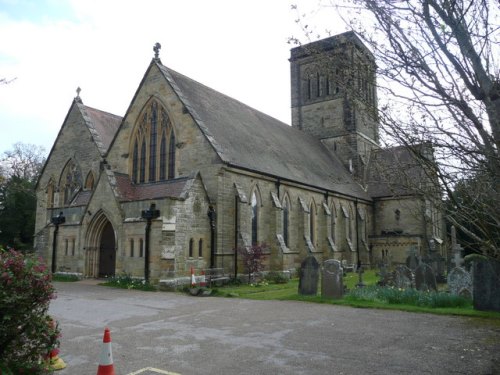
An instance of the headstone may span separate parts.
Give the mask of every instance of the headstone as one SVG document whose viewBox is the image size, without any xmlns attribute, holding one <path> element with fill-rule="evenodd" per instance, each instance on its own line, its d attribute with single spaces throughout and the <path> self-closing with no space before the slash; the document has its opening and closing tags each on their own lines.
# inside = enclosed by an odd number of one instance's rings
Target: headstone
<svg viewBox="0 0 500 375">
<path fill-rule="evenodd" d="M 423 263 L 417 267 L 415 271 L 415 286 L 417 290 L 428 291 L 437 291 L 437 286 L 435 274 L 431 266 L 427 264 Z"/>
<path fill-rule="evenodd" d="M 317 293 L 319 277 L 319 265 L 316 259 L 312 256 L 308 256 L 302 261 L 301 266 L 299 284 L 299 294 L 304 295 L 316 295 Z"/>
<path fill-rule="evenodd" d="M 419 260 L 415 253 L 413 252 L 412 251 L 408 257 L 407 257 L 406 261 L 406 265 L 409 269 L 413 271 L 417 268 L 419 264 Z"/>
<path fill-rule="evenodd" d="M 500 312 L 500 262 L 490 259 L 488 260 L 475 260 L 473 266 L 473 305 L 475 310 L 488 310 Z"/>
<path fill-rule="evenodd" d="M 344 290 L 343 283 L 343 269 L 341 265 L 340 261 L 330 259 L 325 261 L 323 265 L 322 274 L 321 293 L 322 297 L 327 298 L 339 299 L 343 297 Z"/>
<path fill-rule="evenodd" d="M 403 265 L 398 265 L 393 273 L 393 282 L 395 287 L 404 289 L 411 288 L 413 284 L 413 275 L 411 270 L 407 267 Z"/>
<path fill-rule="evenodd" d="M 448 288 L 451 294 L 458 295 L 462 295 L 467 294 L 472 296 L 472 280 L 470 274 L 466 270 L 461 267 L 455 267 L 449 272 L 447 280 Z M 465 291 L 468 290 L 468 292 Z"/>
</svg>

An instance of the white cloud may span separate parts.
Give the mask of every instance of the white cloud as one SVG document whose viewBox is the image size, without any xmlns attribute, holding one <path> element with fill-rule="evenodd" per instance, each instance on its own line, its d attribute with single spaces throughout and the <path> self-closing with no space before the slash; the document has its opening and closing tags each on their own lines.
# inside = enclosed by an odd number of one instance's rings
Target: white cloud
<svg viewBox="0 0 500 375">
<path fill-rule="evenodd" d="M 0 35 L 4 36 L 0 43 L 0 77 L 17 78 L 12 84 L 0 86 L 0 152 L 9 149 L 14 142 L 34 143 L 50 149 L 79 85 L 82 89 L 81 95 L 85 104 L 120 115 L 124 114 L 153 55 L 152 47 L 156 41 L 162 44 L 160 56 L 164 64 L 194 79 L 288 123 L 290 122 L 289 52 L 291 46 L 286 43 L 290 35 L 301 35 L 294 22 L 295 15 L 290 9 L 290 0 L 271 1 L 199 0 L 167 1 L 156 0 L 134 1 L 72 0 L 63 3 L 68 12 L 64 17 L 60 11 L 33 19 L 28 16 L 22 19 L 12 17 L 0 10 Z M 56 6 L 61 2 L 49 0 L 49 5 Z"/>
</svg>

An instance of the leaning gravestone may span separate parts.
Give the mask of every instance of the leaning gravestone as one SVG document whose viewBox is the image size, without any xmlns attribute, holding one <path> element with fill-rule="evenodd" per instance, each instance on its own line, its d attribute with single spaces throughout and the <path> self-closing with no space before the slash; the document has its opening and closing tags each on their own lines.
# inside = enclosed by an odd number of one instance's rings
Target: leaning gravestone
<svg viewBox="0 0 500 375">
<path fill-rule="evenodd" d="M 322 274 L 322 284 L 321 293 L 322 297 L 326 298 L 339 299 L 343 297 L 344 290 L 343 283 L 343 270 L 340 261 L 335 260 L 331 259 L 325 261 L 323 265 Z"/>
<path fill-rule="evenodd" d="M 413 284 L 413 275 L 411 270 L 407 267 L 403 265 L 398 265 L 393 273 L 393 282 L 395 287 L 404 289 L 411 288 Z"/>
<path fill-rule="evenodd" d="M 500 312 L 500 262 L 493 260 L 475 260 L 473 266 L 473 301 L 474 309 L 479 310 L 491 310 Z"/>
<path fill-rule="evenodd" d="M 319 277 L 319 265 L 316 259 L 312 256 L 307 256 L 301 264 L 300 276 L 299 283 L 299 294 L 304 295 L 316 295 L 317 293 Z"/>
<path fill-rule="evenodd" d="M 469 296 L 473 296 L 472 287 L 472 280 L 470 274 L 464 269 L 460 267 L 455 267 L 449 272 L 447 279 L 448 288 L 451 294 L 456 295 Z"/>
<path fill-rule="evenodd" d="M 437 287 L 435 274 L 431 266 L 427 264 L 423 263 L 416 268 L 415 273 L 415 285 L 417 290 L 426 291 L 437 291 Z"/>
</svg>

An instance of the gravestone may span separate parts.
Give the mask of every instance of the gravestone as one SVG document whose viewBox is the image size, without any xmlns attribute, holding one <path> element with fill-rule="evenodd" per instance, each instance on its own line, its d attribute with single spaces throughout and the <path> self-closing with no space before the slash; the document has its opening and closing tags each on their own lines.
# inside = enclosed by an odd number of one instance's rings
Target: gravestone
<svg viewBox="0 0 500 375">
<path fill-rule="evenodd" d="M 473 293 L 472 286 L 472 280 L 470 274 L 464 269 L 460 267 L 454 267 L 448 275 L 447 281 L 449 292 L 454 295 L 459 295 L 468 296 L 472 297 Z"/>
<path fill-rule="evenodd" d="M 431 266 L 427 264 L 423 263 L 417 267 L 415 271 L 415 286 L 417 290 L 426 291 L 437 291 L 437 286 L 435 274 Z"/>
<path fill-rule="evenodd" d="M 339 299 L 343 297 L 344 290 L 343 281 L 343 269 L 341 265 L 340 261 L 329 259 L 324 262 L 322 272 L 321 293 L 322 297 L 328 298 Z"/>
<path fill-rule="evenodd" d="M 406 259 L 406 265 L 410 270 L 414 271 L 418 266 L 420 262 L 419 259 L 417 255 L 417 248 L 414 246 L 412 246 L 409 251 L 409 255 Z"/>
<path fill-rule="evenodd" d="M 319 277 L 319 265 L 316 259 L 312 256 L 308 256 L 303 260 L 301 264 L 299 284 L 299 294 L 304 295 L 316 295 L 317 293 Z"/>
<path fill-rule="evenodd" d="M 500 262 L 491 259 L 489 260 L 475 260 L 473 266 L 473 305 L 475 310 L 488 310 L 500 312 Z"/>
<path fill-rule="evenodd" d="M 411 288 L 413 284 L 413 275 L 411 270 L 407 267 L 403 265 L 398 265 L 393 273 L 393 282 L 395 287 L 403 289 Z"/>
</svg>

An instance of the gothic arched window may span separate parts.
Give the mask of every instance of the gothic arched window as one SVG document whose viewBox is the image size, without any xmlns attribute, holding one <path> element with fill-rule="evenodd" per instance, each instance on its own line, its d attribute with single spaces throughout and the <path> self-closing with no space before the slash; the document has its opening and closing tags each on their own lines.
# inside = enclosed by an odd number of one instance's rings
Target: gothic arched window
<svg viewBox="0 0 500 375">
<path fill-rule="evenodd" d="M 167 113 L 156 100 L 152 100 L 150 104 L 146 106 L 140 118 L 140 123 L 136 127 L 132 136 L 131 151 L 132 156 L 131 167 L 131 178 L 134 183 L 155 182 L 173 178 L 175 177 L 175 148 L 176 142 L 173 127 L 169 117 Z"/>
<path fill-rule="evenodd" d="M 257 195 L 255 191 L 254 191 L 251 196 L 251 235 L 252 245 L 256 245 L 258 242 L 258 228 L 259 204 L 259 200 Z"/>
<path fill-rule="evenodd" d="M 284 200 L 282 205 L 283 211 L 283 238 L 286 246 L 289 247 L 289 231 L 290 211 L 290 203 L 288 197 L 286 196 Z"/>
<path fill-rule="evenodd" d="M 59 191 L 63 194 L 62 201 L 64 205 L 69 205 L 82 186 L 82 178 L 81 173 L 79 169 L 73 160 L 69 160 L 66 165 L 61 175 L 59 186 Z"/>
<path fill-rule="evenodd" d="M 173 130 L 171 130 L 170 135 L 170 140 L 168 158 L 168 179 L 173 179 L 175 176 L 175 151 L 176 143 L 175 134 Z"/>
<path fill-rule="evenodd" d="M 54 185 L 54 181 L 51 179 L 48 184 L 47 187 L 47 208 L 52 208 L 54 204 L 54 190 L 55 192 Z"/>
<path fill-rule="evenodd" d="M 85 190 L 93 190 L 94 186 L 94 176 L 92 172 L 93 171 L 89 171 L 85 180 Z"/>
<path fill-rule="evenodd" d="M 316 237 L 316 207 L 313 201 L 310 205 L 309 220 L 309 232 L 311 243 L 314 245 Z"/>
<path fill-rule="evenodd" d="M 336 208 L 334 203 L 332 203 L 331 210 L 331 238 L 334 244 L 336 241 L 336 233 L 337 219 L 337 215 Z"/>
</svg>

